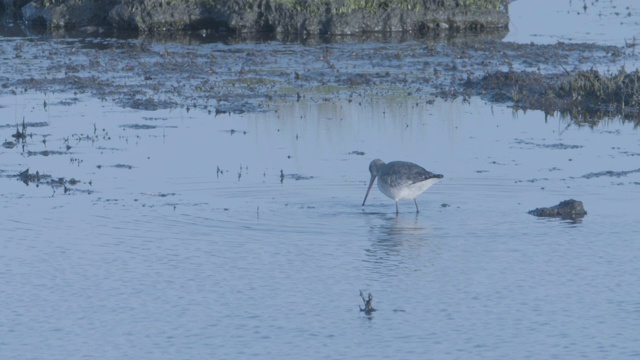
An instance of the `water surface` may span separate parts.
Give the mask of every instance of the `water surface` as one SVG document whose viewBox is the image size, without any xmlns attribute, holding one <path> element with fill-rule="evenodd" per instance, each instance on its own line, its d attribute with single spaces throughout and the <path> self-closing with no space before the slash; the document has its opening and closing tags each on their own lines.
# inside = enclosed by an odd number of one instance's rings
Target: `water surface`
<svg viewBox="0 0 640 360">
<path fill-rule="evenodd" d="M 623 46 L 640 40 L 640 22 L 637 18 L 640 14 L 640 4 L 634 0 L 598 1 L 590 1 L 518 0 L 509 4 L 510 30 L 504 40 L 524 43 L 551 44 L 557 42 L 582 43 L 596 43 Z"/>
<path fill-rule="evenodd" d="M 32 94 L 2 100 L 1 117 L 45 120 L 49 126 L 34 129 L 26 148 L 36 152 L 46 148 L 40 140 L 47 134 L 46 149 L 62 149 L 68 137 L 106 133 L 94 141 L 72 141 L 68 154 L 29 157 L 17 149 L 2 149 L 4 172 L 18 172 L 26 168 L 78 179 L 80 183 L 66 194 L 49 186 L 27 186 L 16 179 L 3 179 L 2 210 L 2 296 L 9 305 L 1 309 L 3 358 L 198 358 L 301 357 L 326 358 L 435 357 L 439 358 L 560 357 L 638 357 L 639 304 L 637 297 L 638 247 L 635 208 L 640 190 L 640 174 L 583 178 L 584 174 L 637 169 L 638 139 L 634 124 L 613 120 L 594 127 L 576 126 L 566 119 L 547 118 L 540 112 L 516 113 L 478 101 L 425 103 L 394 99 L 371 99 L 358 103 L 283 103 L 273 113 L 217 116 L 191 111 L 132 111 L 85 97 L 70 112 L 57 95 Z M 419 198 L 421 213 L 415 214 L 412 202 L 401 203 L 399 217 L 392 202 L 374 189 L 366 207 L 360 207 L 368 181 L 367 163 L 373 158 L 412 160 L 446 177 Z M 589 214 L 580 222 L 535 218 L 525 212 L 569 198 L 582 199 Z M 370 318 L 358 310 L 360 290 L 373 292 L 376 311 Z"/>
<path fill-rule="evenodd" d="M 0 148 L 0 298 L 0 359 L 45 359 L 354 358 L 449 359 L 594 358 L 634 359 L 640 357 L 638 280 L 640 248 L 636 206 L 640 195 L 640 142 L 636 123 L 613 118 L 592 125 L 534 111 L 524 113 L 473 98 L 449 101 L 389 92 L 383 96 L 357 95 L 352 98 L 304 97 L 297 102 L 273 100 L 265 112 L 221 115 L 184 107 L 150 110 L 124 108 L 95 94 L 17 89 L 17 93 L 0 96 L 0 140 L 8 142 L 25 119 L 28 134 L 25 143 Z M 412 161 L 446 177 L 418 198 L 420 214 L 411 202 L 402 203 L 397 217 L 394 204 L 374 187 L 365 207 L 361 206 L 369 177 L 368 164 L 373 159 Z M 581 222 L 536 218 L 526 213 L 533 208 L 553 205 L 570 197 L 583 201 L 588 214 Z M 26 169 L 66 180 L 68 185 L 24 183 L 15 176 Z M 359 290 L 373 293 L 376 311 L 369 317 L 359 311 Z M 620 37 L 592 37 L 572 31 L 571 39 L 621 45 Z M 519 21 L 518 2 L 512 3 L 514 30 L 529 33 Z M 565 35 L 534 37 L 565 41 Z M 257 44 L 242 44 L 236 50 L 242 52 Z M 34 65 L 46 67 L 48 62 L 31 59 Z"/>
</svg>

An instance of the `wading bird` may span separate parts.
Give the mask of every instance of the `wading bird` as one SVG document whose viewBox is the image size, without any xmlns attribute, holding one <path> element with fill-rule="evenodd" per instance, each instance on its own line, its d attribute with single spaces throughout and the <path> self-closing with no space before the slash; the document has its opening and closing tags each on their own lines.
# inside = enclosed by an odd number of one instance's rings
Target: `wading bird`
<svg viewBox="0 0 640 360">
<path fill-rule="evenodd" d="M 379 159 L 375 159 L 370 163 L 369 168 L 371 175 L 370 181 L 362 206 L 364 206 L 375 179 L 378 178 L 378 187 L 382 193 L 396 202 L 396 214 L 399 214 L 398 205 L 398 200 L 413 199 L 416 207 L 416 213 L 420 212 L 416 201 L 416 197 L 443 178 L 442 174 L 435 174 L 426 170 L 420 166 L 411 162 L 397 161 L 386 163 Z"/>
</svg>

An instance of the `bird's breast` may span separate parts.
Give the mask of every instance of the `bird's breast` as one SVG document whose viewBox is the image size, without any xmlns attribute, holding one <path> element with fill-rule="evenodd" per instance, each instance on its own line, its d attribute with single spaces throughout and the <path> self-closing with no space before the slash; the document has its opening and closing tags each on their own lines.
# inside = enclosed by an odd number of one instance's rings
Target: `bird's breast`
<svg viewBox="0 0 640 360">
<path fill-rule="evenodd" d="M 434 184 L 440 181 L 442 179 L 436 177 L 413 183 L 401 182 L 394 182 L 392 178 L 382 177 L 378 179 L 378 187 L 380 191 L 388 197 L 396 201 L 406 199 L 414 199 Z"/>
</svg>

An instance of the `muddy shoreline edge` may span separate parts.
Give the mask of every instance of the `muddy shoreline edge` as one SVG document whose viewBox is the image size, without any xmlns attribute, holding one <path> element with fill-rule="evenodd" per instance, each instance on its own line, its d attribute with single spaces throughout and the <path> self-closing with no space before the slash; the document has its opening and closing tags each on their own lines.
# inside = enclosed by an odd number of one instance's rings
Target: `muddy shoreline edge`
<svg viewBox="0 0 640 360">
<path fill-rule="evenodd" d="M 608 117 L 618 117 L 636 122 L 640 119 L 640 71 L 623 68 L 626 62 L 636 57 L 635 48 L 586 44 L 558 44 L 546 45 L 506 43 L 489 37 L 413 38 L 402 37 L 325 39 L 311 36 L 303 42 L 259 41 L 229 38 L 223 42 L 204 42 L 198 47 L 191 38 L 185 43 L 143 37 L 130 39 L 97 38 L 55 39 L 46 36 L 26 38 L 0 44 L 6 56 L 0 62 L 0 66 L 11 70 L 0 75 L 0 94 L 16 94 L 30 91 L 84 94 L 115 103 L 125 108 L 152 110 L 164 108 L 181 108 L 206 111 L 215 115 L 267 111 L 280 101 L 352 101 L 362 97 L 387 96 L 429 101 L 436 97 L 448 100 L 478 96 L 490 102 L 505 104 L 517 110 L 542 110 L 548 115 L 559 113 L 577 122 L 593 123 Z M 595 69 L 617 69 L 609 74 Z"/>
<path fill-rule="evenodd" d="M 99 2 L 80 0 L 44 0 L 24 1 L 0 0 L 0 14 L 30 26 L 43 25 L 45 33 L 39 38 L 27 38 L 4 52 L 16 59 L 46 59 L 50 64 L 43 70 L 11 62 L 10 57 L 2 62 L 15 70 L 0 76 L 0 92 L 16 93 L 30 89 L 43 92 L 57 90 L 92 94 L 101 99 L 110 99 L 124 107 L 152 110 L 160 108 L 182 107 L 205 110 L 216 114 L 266 111 L 274 100 L 327 99 L 351 99 L 355 96 L 402 94 L 428 101 L 434 97 L 450 99 L 478 96 L 491 102 L 507 104 L 516 109 L 542 110 L 549 115 L 559 112 L 577 121 L 593 122 L 611 116 L 637 120 L 640 116 L 639 70 L 623 68 L 626 59 L 635 58 L 635 43 L 626 47 L 558 43 L 554 45 L 515 44 L 500 42 L 508 24 L 508 4 L 502 0 L 454 2 L 436 1 L 430 6 L 417 7 L 415 0 L 403 0 L 390 5 L 386 0 L 320 2 L 316 0 L 231 1 L 199 0 L 114 0 Z M 212 48 L 208 55 L 181 45 L 159 47 L 153 43 L 183 42 L 187 44 L 210 43 L 206 38 L 212 31 L 226 44 L 260 42 L 301 43 L 311 48 L 301 49 L 288 60 L 277 46 L 239 52 Z M 79 45 L 61 46 L 47 55 L 47 38 L 76 39 Z M 133 37 L 111 43 L 109 32 L 133 30 Z M 602 73 L 595 68 L 614 68 L 616 72 Z M 344 37 L 330 35 L 339 32 L 359 34 Z M 331 96 L 322 94 L 327 86 L 334 88 Z M 111 51 L 94 51 L 93 46 Z M 114 80 L 125 76 L 126 82 Z"/>
<path fill-rule="evenodd" d="M 81 29 L 88 33 L 96 32 L 133 31 L 148 33 L 171 31 L 193 31 L 235 33 L 263 33 L 347 35 L 369 32 L 409 32 L 426 33 L 435 31 L 466 30 L 481 31 L 487 29 L 508 28 L 508 0 L 471 0 L 461 1 L 447 0 L 431 1 L 409 0 L 392 1 L 386 0 L 357 1 L 353 0 L 236 0 L 232 1 L 210 0 L 110 0 L 103 1 L 83 0 L 37 0 L 29 1 L 1 0 L 0 5 L 0 18 L 10 19 L 21 22 L 30 27 L 43 27 L 53 31 Z"/>
</svg>

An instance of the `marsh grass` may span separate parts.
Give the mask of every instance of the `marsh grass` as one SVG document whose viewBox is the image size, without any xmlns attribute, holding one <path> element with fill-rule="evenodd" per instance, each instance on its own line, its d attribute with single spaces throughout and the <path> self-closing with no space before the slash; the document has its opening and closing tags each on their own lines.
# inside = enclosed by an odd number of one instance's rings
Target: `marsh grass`
<svg viewBox="0 0 640 360">
<path fill-rule="evenodd" d="M 640 70 L 629 72 L 623 67 L 616 72 L 604 74 L 594 69 L 570 72 L 565 70 L 561 73 L 553 74 L 542 74 L 535 72 L 498 71 L 488 74 L 477 80 L 469 80 L 465 83 L 466 87 L 476 90 L 480 94 L 489 93 L 492 100 L 499 102 L 511 102 L 516 107 L 524 109 L 536 109 L 551 113 L 558 111 L 562 113 L 566 113 L 576 120 L 587 119 L 592 120 L 610 116 L 619 116 L 629 119 L 640 120 Z"/>
<path fill-rule="evenodd" d="M 597 107 L 608 107 L 624 109 L 627 108 L 635 108 L 636 113 L 640 105 L 640 91 L 639 84 L 640 70 L 636 70 L 628 74 L 623 66 L 617 73 L 604 75 L 594 69 L 578 72 L 562 80 L 555 90 L 555 96 L 562 99 L 570 99 L 574 101 L 588 102 Z"/>
<path fill-rule="evenodd" d="M 364 10 L 370 12 L 385 11 L 395 7 L 405 10 L 410 10 L 419 11 L 426 8 L 449 8 L 458 7 L 472 9 L 501 10 L 506 4 L 505 0 L 270 0 L 271 6 L 283 6 L 295 11 L 310 12 L 324 11 L 328 7 L 333 8 L 336 13 L 349 13 L 355 11 Z M 224 5 L 228 0 L 162 0 L 163 6 L 188 3 L 208 5 Z M 236 0 L 235 5 L 239 7 L 250 8 L 263 3 L 256 0 Z"/>
</svg>

